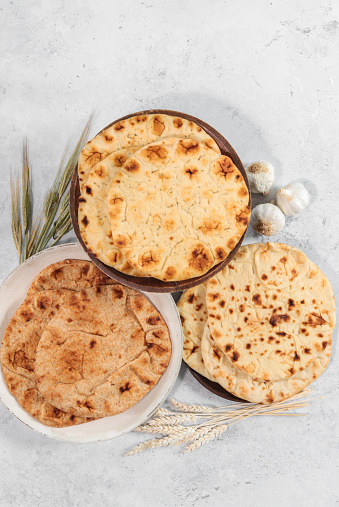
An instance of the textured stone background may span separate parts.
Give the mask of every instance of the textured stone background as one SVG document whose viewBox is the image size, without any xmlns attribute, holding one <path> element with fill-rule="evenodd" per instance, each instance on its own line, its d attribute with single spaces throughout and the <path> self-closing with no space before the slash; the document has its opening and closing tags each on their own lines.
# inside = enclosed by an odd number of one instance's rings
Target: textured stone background
<svg viewBox="0 0 339 507">
<path fill-rule="evenodd" d="M 1 60 L 0 83 L 1 194 L 0 205 L 0 279 L 4 279 L 18 263 L 10 232 L 9 169 L 20 167 L 22 138 L 28 135 L 36 194 L 41 196 L 52 179 L 67 140 L 75 138 L 92 110 L 97 111 L 93 134 L 118 116 L 148 108 L 171 108 L 198 116 L 220 130 L 236 149 L 245 164 L 264 157 L 276 166 L 276 188 L 293 180 L 302 181 L 312 194 L 312 205 L 298 217 L 287 220 L 286 229 L 274 239 L 302 248 L 330 279 L 337 295 L 339 263 L 338 247 L 339 137 L 338 109 L 339 5 L 336 0 L 300 0 L 296 2 L 257 0 L 170 0 L 120 1 L 116 0 L 32 1 L 2 0 L 0 7 Z M 257 418 L 234 426 L 219 440 L 192 454 L 184 455 L 179 448 L 157 450 L 129 458 L 123 454 L 143 437 L 138 434 L 130 434 L 109 442 L 87 445 L 72 445 L 49 440 L 38 435 L 11 416 L 4 407 L 0 405 L 0 506 L 180 506 L 226 505 L 235 506 L 330 506 L 338 504 L 338 409 L 339 405 L 338 352 L 335 344 L 329 369 L 315 384 L 318 393 L 326 397 L 313 402 L 304 418 Z M 221 405 L 221 400 L 205 391 L 183 367 L 172 395 L 180 400 Z M 262 237 L 249 232 L 246 242 L 263 241 Z"/>
</svg>

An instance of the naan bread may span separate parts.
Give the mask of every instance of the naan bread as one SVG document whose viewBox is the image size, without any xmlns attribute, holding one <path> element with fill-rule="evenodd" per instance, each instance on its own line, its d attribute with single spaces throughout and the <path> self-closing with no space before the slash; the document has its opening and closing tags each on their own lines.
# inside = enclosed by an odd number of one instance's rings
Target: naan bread
<svg viewBox="0 0 339 507">
<path fill-rule="evenodd" d="M 268 404 L 274 402 L 282 401 L 292 396 L 309 385 L 313 381 L 326 369 L 330 358 L 330 346 L 325 349 L 304 369 L 299 371 L 289 378 L 272 382 L 259 381 L 254 379 L 249 375 L 244 372 L 237 369 L 234 364 L 223 352 L 216 344 L 211 335 L 208 324 L 206 325 L 201 342 L 201 352 L 206 369 L 211 373 L 213 379 L 229 392 L 243 399 L 256 403 Z"/>
<path fill-rule="evenodd" d="M 162 140 L 139 150 L 125 162 L 113 180 L 109 191 L 108 206 L 114 243 L 129 263 L 136 269 L 146 274 L 165 281 L 186 279 L 203 275 L 211 268 L 225 259 L 238 242 L 248 225 L 250 214 L 248 190 L 242 175 L 230 158 L 218 154 L 204 144 L 196 140 L 171 138 Z"/>
<path fill-rule="evenodd" d="M 193 138 L 204 142 L 218 153 L 220 153 L 219 147 L 213 139 L 203 129 L 193 122 L 180 117 L 161 114 L 152 114 L 148 115 L 137 115 L 117 123 L 107 129 L 88 142 L 81 152 L 78 163 L 79 182 L 81 193 L 86 193 L 85 186 L 90 172 L 93 167 L 109 155 L 119 150 L 127 149 L 144 146 L 166 137 Z"/>
<path fill-rule="evenodd" d="M 290 396 L 319 376 L 325 369 L 330 356 L 333 329 L 335 324 L 335 305 L 332 289 L 326 277 L 300 250 L 281 244 L 266 243 L 249 245 L 240 248 L 236 256 L 222 271 L 208 282 L 207 295 L 207 304 L 210 332 L 215 346 L 220 349 L 235 369 L 227 376 L 231 378 L 235 371 L 245 375 L 249 383 L 259 382 L 260 388 L 264 393 L 263 382 L 277 386 L 288 380 L 287 389 L 281 389 L 281 395 L 275 388 L 264 400 L 255 388 L 240 397 L 253 401 L 271 402 Z M 215 369 L 205 363 L 208 370 L 215 377 Z M 208 352 L 203 356 L 204 362 Z M 227 364 L 222 357 L 223 364 Z"/>
<path fill-rule="evenodd" d="M 183 359 L 192 369 L 214 382 L 215 380 L 207 371 L 204 364 L 201 353 L 201 340 L 207 319 L 206 292 L 207 284 L 203 283 L 185 291 L 178 302 L 177 306 L 181 319 L 184 339 L 183 348 Z"/>
<path fill-rule="evenodd" d="M 111 226 L 108 211 L 108 194 L 111 183 L 117 172 L 122 165 L 138 148 L 127 148 L 129 149 L 120 150 L 106 157 L 91 170 L 88 177 L 84 192 L 79 199 L 78 216 L 79 229 L 83 240 L 88 250 L 100 260 L 107 265 L 112 266 L 122 272 L 134 276 L 146 276 L 132 267 L 124 258 L 121 252 L 114 244 L 112 238 Z"/>
<path fill-rule="evenodd" d="M 119 284 L 115 285 L 83 290 L 80 299 L 70 300 L 44 330 L 36 351 L 35 377 L 39 390 L 48 401 L 59 408 L 77 416 L 98 418 L 123 412 L 141 400 L 156 384 L 167 368 L 171 355 L 171 343 L 167 326 L 159 313 L 143 295 Z"/>
</svg>

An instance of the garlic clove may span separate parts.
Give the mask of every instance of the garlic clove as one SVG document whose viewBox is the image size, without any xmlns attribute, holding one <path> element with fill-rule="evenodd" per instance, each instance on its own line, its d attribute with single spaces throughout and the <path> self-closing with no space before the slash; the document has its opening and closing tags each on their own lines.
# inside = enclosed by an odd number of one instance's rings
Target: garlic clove
<svg viewBox="0 0 339 507">
<path fill-rule="evenodd" d="M 310 201 L 310 195 L 306 188 L 300 183 L 296 182 L 285 186 L 280 189 L 277 194 L 276 198 L 277 204 L 283 213 L 288 216 L 291 216 L 301 212 L 309 205 Z"/>
<path fill-rule="evenodd" d="M 250 186 L 250 190 L 254 193 L 261 193 L 264 195 L 268 195 L 270 187 L 271 187 L 274 181 L 274 169 L 273 165 L 269 162 L 263 160 L 255 162 L 245 167 L 249 182 Z"/>
<path fill-rule="evenodd" d="M 253 228 L 257 233 L 262 234 L 266 236 L 272 236 L 277 234 L 284 228 L 285 224 L 285 216 L 278 207 L 270 203 L 266 203 L 257 205 L 252 211 L 252 224 Z"/>
</svg>

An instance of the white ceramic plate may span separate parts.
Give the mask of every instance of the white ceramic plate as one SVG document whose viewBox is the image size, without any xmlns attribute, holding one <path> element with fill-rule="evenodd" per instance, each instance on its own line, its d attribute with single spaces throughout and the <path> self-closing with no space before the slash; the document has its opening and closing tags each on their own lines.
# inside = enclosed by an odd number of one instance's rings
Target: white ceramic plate
<svg viewBox="0 0 339 507">
<path fill-rule="evenodd" d="M 167 370 L 153 389 L 139 402 L 124 413 L 75 426 L 63 428 L 55 428 L 43 425 L 23 409 L 8 389 L 1 371 L 0 382 L 0 400 L 12 414 L 29 427 L 41 434 L 54 439 L 70 442 L 88 443 L 109 440 L 130 431 L 148 419 L 159 407 L 167 397 L 175 382 L 181 365 L 183 341 L 180 317 L 173 299 L 170 294 L 152 293 L 143 293 L 159 311 L 163 317 L 169 329 L 172 345 L 172 354 Z M 80 259 L 89 260 L 78 242 L 58 246 L 45 250 L 30 258 L 15 269 L 6 279 L 0 287 L 0 341 L 2 340 L 6 327 L 17 309 L 25 298 L 28 289 L 32 281 L 41 270 L 51 264 L 67 259 Z"/>
</svg>

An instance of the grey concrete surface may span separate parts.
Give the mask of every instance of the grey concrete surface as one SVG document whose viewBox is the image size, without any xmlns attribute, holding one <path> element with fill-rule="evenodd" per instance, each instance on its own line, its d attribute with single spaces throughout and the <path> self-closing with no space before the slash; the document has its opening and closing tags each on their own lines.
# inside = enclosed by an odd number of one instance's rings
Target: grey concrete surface
<svg viewBox="0 0 339 507">
<path fill-rule="evenodd" d="M 0 279 L 4 279 L 18 264 L 10 229 L 9 170 L 20 167 L 22 137 L 28 136 L 35 195 L 41 199 L 55 172 L 67 141 L 75 138 L 91 112 L 96 112 L 93 134 L 119 116 L 148 108 L 168 108 L 193 114 L 218 128 L 235 148 L 244 163 L 266 158 L 276 166 L 276 180 L 270 199 L 279 187 L 294 180 L 302 181 L 312 194 L 311 206 L 297 217 L 287 219 L 287 226 L 275 239 L 301 248 L 328 275 L 338 299 L 338 221 L 339 163 L 338 150 L 339 128 L 338 116 L 339 4 L 334 0 L 300 0 L 294 3 L 280 0 L 147 0 L 143 1 L 93 0 L 12 0 L 2 0 L 0 4 Z M 141 434 L 131 433 L 109 442 L 87 445 L 71 445 L 43 438 L 19 422 L 0 405 L 0 505 L 56 507 L 71 506 L 237 506 L 246 507 L 333 506 L 339 503 L 338 451 L 339 365 L 336 329 L 331 361 L 327 370 L 315 383 L 317 393 L 325 398 L 314 401 L 303 418 L 254 418 L 231 427 L 221 438 L 193 453 L 184 456 L 180 448 L 159 449 L 132 457 L 125 457 L 126 452 L 143 438 Z M 222 400 L 204 390 L 183 366 L 172 395 L 182 401 L 222 405 Z M 265 241 L 250 230 L 245 242 Z M 265 198 L 255 196 L 254 203 L 263 202 Z"/>
</svg>

